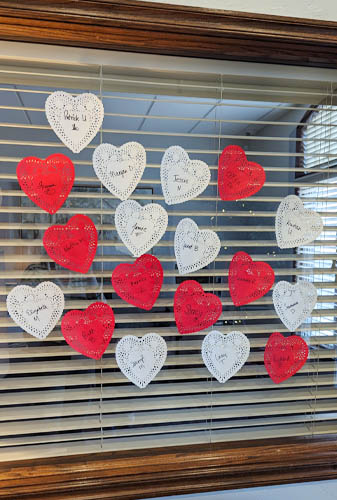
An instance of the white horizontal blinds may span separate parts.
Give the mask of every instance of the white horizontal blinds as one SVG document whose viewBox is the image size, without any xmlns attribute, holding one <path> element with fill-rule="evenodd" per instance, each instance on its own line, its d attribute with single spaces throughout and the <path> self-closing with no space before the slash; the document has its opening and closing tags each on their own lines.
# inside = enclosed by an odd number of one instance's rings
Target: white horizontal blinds
<svg viewBox="0 0 337 500">
<path fill-rule="evenodd" d="M 287 79 L 224 75 L 191 74 L 175 71 L 165 72 L 103 67 L 96 66 L 55 64 L 15 61 L 0 66 L 0 162 L 2 201 L 0 208 L 0 371 L 1 375 L 0 428 L 0 458 L 4 460 L 137 448 L 330 433 L 335 432 L 337 404 L 334 388 L 336 325 L 333 281 L 323 282 L 321 276 L 336 274 L 326 263 L 333 260 L 336 245 L 335 236 L 327 241 L 324 236 L 337 228 L 334 205 L 337 194 L 319 162 L 311 170 L 325 175 L 320 178 L 322 191 L 314 196 L 324 216 L 325 232 L 304 254 L 277 249 L 274 230 L 274 213 L 280 201 L 300 188 L 307 190 L 302 198 L 311 203 L 311 189 L 316 189 L 317 179 L 295 178 L 297 160 L 304 157 L 296 145 L 303 140 L 295 131 L 308 126 L 302 122 L 303 114 L 332 95 L 330 87 L 325 83 Z M 115 229 L 114 213 L 119 201 L 102 188 L 91 167 L 92 149 L 102 141 L 118 145 L 132 140 L 142 142 L 147 152 L 147 166 L 141 181 L 131 197 L 143 204 L 153 202 L 162 204 L 169 212 L 168 231 L 152 251 L 162 262 L 165 278 L 159 299 L 151 311 L 139 310 L 118 298 L 111 285 L 111 272 L 118 263 L 134 261 L 120 240 Z M 264 347 L 272 331 L 287 332 L 274 311 L 270 294 L 247 306 L 235 308 L 229 296 L 227 279 L 229 262 L 237 250 L 247 251 L 256 259 L 268 261 L 275 271 L 276 281 L 283 279 L 291 281 L 305 272 L 295 263 L 308 264 L 306 271 L 321 292 L 310 322 L 310 358 L 299 373 L 280 385 L 275 385 L 266 373 L 263 362 Z M 65 292 L 66 310 L 86 308 L 94 300 L 106 300 L 115 310 L 116 326 L 112 341 L 100 362 L 76 354 L 63 340 L 59 323 L 43 343 L 21 331 L 6 314 L 5 301 L 7 292 L 18 283 L 36 284 L 45 279 L 53 280 Z M 173 314 L 173 295 L 179 283 L 185 279 L 197 279 L 207 291 L 216 293 L 222 301 L 223 312 L 215 328 L 225 333 L 238 328 L 249 336 L 252 349 L 248 361 L 239 373 L 223 385 L 212 379 L 202 362 L 200 350 L 204 333 L 178 335 Z M 78 94 L 88 90 L 102 96 L 105 112 L 102 131 L 84 151 L 76 156 L 62 145 L 49 127 L 44 114 L 44 101 L 52 90 L 62 89 Z M 56 215 L 51 216 L 32 204 L 20 190 L 15 175 L 16 163 L 26 155 L 45 156 L 61 151 L 73 160 L 76 170 L 76 181 L 68 200 Z M 55 223 L 64 223 L 75 213 L 84 213 L 93 219 L 99 232 L 99 247 L 92 267 L 87 275 L 76 274 L 54 264 L 44 251 L 42 240 L 45 229 Z M 159 169 L 162 153 L 171 145 L 182 145 L 192 158 L 207 161 L 212 172 L 210 185 L 198 199 L 179 205 L 165 206 L 161 190 Z M 141 390 L 127 381 L 117 367 L 114 354 L 117 341 L 126 334 L 142 335 L 155 331 L 167 340 L 168 357 L 162 370 L 146 389 Z M 219 152 L 230 143 L 243 146 L 249 160 L 261 163 L 265 168 L 267 177 L 265 187 L 253 197 L 235 202 L 224 202 L 217 198 L 217 164 Z M 216 230 L 222 243 L 218 259 L 206 268 L 184 277 L 179 276 L 174 256 L 173 239 L 176 225 L 185 216 L 192 217 L 199 226 Z M 324 138 L 306 138 L 307 143 L 322 144 Z M 325 317 L 330 319 L 327 349 Z M 322 157 L 321 148 L 305 157 Z M 323 154 L 331 159 L 335 156 L 330 149 Z"/>
</svg>

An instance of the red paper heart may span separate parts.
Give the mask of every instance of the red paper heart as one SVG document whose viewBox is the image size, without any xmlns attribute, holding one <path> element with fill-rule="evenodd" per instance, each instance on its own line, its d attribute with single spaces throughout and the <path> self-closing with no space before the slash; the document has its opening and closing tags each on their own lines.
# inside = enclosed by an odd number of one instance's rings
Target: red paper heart
<svg viewBox="0 0 337 500">
<path fill-rule="evenodd" d="M 62 154 L 52 154 L 44 160 L 36 157 L 27 157 L 21 160 L 17 167 L 17 177 L 21 188 L 31 200 L 38 206 L 50 214 L 56 213 L 66 200 L 72 188 L 75 174 L 74 166 L 71 160 L 66 156 Z"/>
<path fill-rule="evenodd" d="M 91 265 L 95 255 L 97 247 L 97 232 L 94 224 L 89 217 L 82 215 L 75 215 L 70 219 L 66 225 L 55 225 L 48 228 L 43 237 L 43 245 L 48 255 L 58 264 L 70 270 L 82 273 L 87 273 Z"/>
<path fill-rule="evenodd" d="M 257 192 L 263 187 L 265 180 L 265 170 L 258 164 L 253 162 L 249 162 L 243 149 L 238 146 L 233 145 L 225 148 L 219 158 L 218 179 L 218 186 L 220 198 L 227 201 L 240 199 L 249 197 Z"/>
<path fill-rule="evenodd" d="M 64 315 L 61 324 L 62 333 L 67 343 L 76 351 L 90 358 L 96 359 L 100 359 L 107 348 L 113 334 L 115 323 L 113 310 L 106 304 L 102 302 L 96 302 L 88 306 L 85 311 L 76 310 L 70 311 Z"/>
<path fill-rule="evenodd" d="M 275 332 L 270 337 L 265 348 L 264 359 L 264 364 L 269 375 L 276 384 L 280 383 L 297 373 L 305 363 L 309 354 L 308 344 L 300 337 L 296 335 L 292 335 L 288 337 L 284 337 L 281 333 Z"/>
<path fill-rule="evenodd" d="M 157 299 L 160 292 L 163 280 L 163 270 L 160 261 L 155 257 L 149 254 L 145 254 L 137 258 L 134 264 L 120 264 L 113 270 L 111 281 L 114 288 L 119 297 L 133 305 L 146 310 L 150 310 Z"/>
<path fill-rule="evenodd" d="M 274 282 L 275 278 L 274 272 L 270 265 L 264 262 L 254 262 L 247 253 L 240 251 L 234 255 L 229 267 L 228 284 L 229 282 L 229 291 L 233 302 L 235 306 L 245 305 L 258 299 L 267 293 L 271 288 Z"/>
<path fill-rule="evenodd" d="M 201 285 L 197 282 L 193 280 L 187 280 L 180 284 L 175 292 L 174 301 L 174 311 L 175 319 L 179 333 L 184 334 L 196 332 L 207 328 L 215 323 L 222 313 L 222 304 L 220 298 L 211 293 L 205 293 Z"/>
</svg>

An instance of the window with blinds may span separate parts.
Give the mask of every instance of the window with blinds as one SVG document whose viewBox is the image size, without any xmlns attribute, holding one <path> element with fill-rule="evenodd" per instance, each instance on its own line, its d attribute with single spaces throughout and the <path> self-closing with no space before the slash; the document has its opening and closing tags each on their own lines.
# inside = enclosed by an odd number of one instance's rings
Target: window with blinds
<svg viewBox="0 0 337 500">
<path fill-rule="evenodd" d="M 0 208 L 1 373 L 0 432 L 1 460 L 8 460 L 129 449 L 333 433 L 337 430 L 335 281 L 336 223 L 336 187 L 326 163 L 337 157 L 333 132 L 337 126 L 333 119 L 303 122 L 304 113 L 323 103 L 334 109 L 337 72 L 329 71 L 332 81 L 320 82 L 321 71 L 271 66 L 262 75 L 261 67 L 243 63 L 235 73 L 236 65 L 221 63 L 217 72 L 204 61 L 199 63 L 199 71 L 189 69 L 188 59 L 168 58 L 166 68 L 156 69 L 157 56 L 141 67 L 143 59 L 129 66 L 127 54 L 122 65 L 106 64 L 85 64 L 79 48 L 77 61 L 62 62 L 62 49 L 58 49 L 59 61 L 30 59 L 3 58 L 0 69 L 0 170 L 2 202 Z M 143 177 L 131 198 L 142 204 L 153 202 L 164 205 L 170 218 L 165 235 L 152 251 L 164 267 L 164 282 L 159 298 L 151 311 L 140 310 L 119 299 L 111 285 L 111 272 L 119 263 L 135 261 L 115 232 L 114 213 L 119 202 L 100 184 L 92 168 L 93 149 L 103 141 L 119 146 L 129 141 L 138 141 L 146 148 L 147 164 Z M 318 289 L 320 299 L 309 321 L 299 329 L 309 346 L 309 360 L 296 375 L 279 385 L 273 384 L 263 364 L 264 347 L 273 331 L 290 335 L 275 313 L 270 292 L 262 298 L 246 306 L 234 307 L 228 292 L 228 266 L 234 254 L 242 249 L 255 259 L 267 262 L 274 268 L 276 280 L 310 279 Z M 116 327 L 110 345 L 100 361 L 88 359 L 71 349 L 64 341 L 59 324 L 43 342 L 16 327 L 6 311 L 6 295 L 17 284 L 35 285 L 48 279 L 61 287 L 65 295 L 65 311 L 84 308 L 97 299 L 108 303 L 115 311 Z M 75 155 L 60 142 L 46 121 L 44 103 L 50 92 L 62 89 L 75 95 L 89 90 L 103 100 L 105 113 L 102 129 L 87 148 Z M 71 157 L 76 169 L 76 180 L 67 202 L 55 215 L 49 215 L 32 203 L 18 186 L 16 166 L 24 156 L 46 157 L 57 151 Z M 64 224 L 76 213 L 89 215 L 99 232 L 98 251 L 88 275 L 74 273 L 53 263 L 44 250 L 41 237 L 51 224 Z M 211 182 L 203 194 L 191 201 L 170 207 L 164 203 L 159 168 L 164 150 L 173 144 L 184 147 L 192 159 L 202 159 L 211 167 Z M 126 334 L 141 336 L 153 331 L 165 338 L 169 350 L 166 362 L 152 383 L 142 390 L 131 384 L 116 367 L 115 343 Z M 324 232 L 309 248 L 280 250 L 275 242 L 274 219 L 277 207 L 286 195 L 300 193 L 304 202 L 324 215 Z M 173 317 L 173 297 L 177 286 L 186 279 L 195 279 L 222 299 L 223 313 L 213 328 L 195 334 L 179 335 Z M 217 193 L 217 163 L 222 149 L 232 143 L 245 149 L 248 160 L 260 163 L 266 171 L 266 184 L 254 197 L 225 203 Z M 236 329 L 248 335 L 252 351 L 245 366 L 224 385 L 213 379 L 201 360 L 201 344 L 206 332 L 214 329 L 227 333 Z M 213 228 L 221 239 L 221 250 L 215 262 L 189 276 L 179 276 L 173 248 L 174 231 L 182 217 L 190 217 L 202 228 Z M 316 177 L 295 177 L 295 171 L 304 173 L 310 164 Z M 308 147 L 300 154 L 296 145 L 304 140 Z M 310 132 L 298 138 L 297 127 Z M 298 158 L 304 158 L 305 166 L 298 166 Z"/>
</svg>

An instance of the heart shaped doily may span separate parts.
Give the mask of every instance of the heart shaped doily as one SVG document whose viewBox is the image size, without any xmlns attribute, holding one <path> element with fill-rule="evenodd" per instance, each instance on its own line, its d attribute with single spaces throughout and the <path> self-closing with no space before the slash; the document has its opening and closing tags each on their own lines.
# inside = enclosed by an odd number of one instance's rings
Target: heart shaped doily
<svg viewBox="0 0 337 500">
<path fill-rule="evenodd" d="M 136 142 L 128 142 L 118 148 L 111 144 L 103 143 L 95 149 L 93 156 L 93 167 L 97 176 L 105 187 L 114 195 L 123 201 L 128 199 L 141 179 L 146 165 L 146 152 L 143 146 Z"/>
<path fill-rule="evenodd" d="M 160 261 L 153 255 L 145 254 L 135 260 L 134 264 L 120 264 L 113 270 L 111 281 L 114 288 L 119 297 L 131 304 L 135 306 L 147 310 L 151 310 L 159 295 L 163 281 L 163 270 Z"/>
<path fill-rule="evenodd" d="M 195 198 L 203 192 L 207 187 L 210 181 L 211 176 L 209 167 L 205 162 L 198 160 L 190 160 L 186 151 L 181 146 L 171 146 L 165 152 L 162 159 L 160 172 L 162 188 L 165 200 L 168 205 L 178 204 Z"/>
<path fill-rule="evenodd" d="M 60 154 L 52 154 L 44 160 L 34 157 L 27 157 L 20 161 L 17 167 L 17 177 L 21 188 L 32 202 L 50 214 L 55 214 L 66 200 L 72 188 L 74 180 L 75 172 L 73 163 L 67 156 Z"/>
<path fill-rule="evenodd" d="M 294 195 L 288 195 L 280 204 L 277 211 L 275 223 L 275 228 L 277 243 L 280 248 L 293 248 L 313 242 L 320 234 L 323 230 L 323 222 L 321 216 L 314 211 L 309 209 L 305 209 L 301 199 Z"/>
<path fill-rule="evenodd" d="M 113 334 L 115 323 L 113 310 L 106 303 L 100 302 L 95 302 L 87 307 L 85 311 L 75 310 L 70 311 L 64 315 L 61 324 L 62 333 L 68 345 L 78 352 L 87 357 L 97 360 L 101 358 L 108 346 Z"/>
<path fill-rule="evenodd" d="M 130 335 L 123 337 L 118 343 L 116 347 L 116 361 L 122 373 L 133 383 L 141 389 L 145 388 L 155 377 L 162 367 L 166 359 L 167 353 L 167 346 L 165 340 L 159 335 L 155 333 L 149 333 L 140 338 Z"/>
<path fill-rule="evenodd" d="M 97 232 L 94 224 L 89 217 L 82 215 L 75 215 L 70 219 L 66 225 L 55 225 L 48 228 L 43 237 L 43 245 L 48 255 L 58 264 L 73 271 L 83 273 L 87 273 L 95 256 L 97 247 Z"/>
<path fill-rule="evenodd" d="M 291 331 L 293 331 L 297 329 L 305 319 L 309 317 L 317 302 L 317 291 L 314 285 L 307 281 L 300 281 L 293 285 L 286 281 L 280 281 L 275 286 L 273 292 L 273 301 L 276 312 L 284 325 Z"/>
<path fill-rule="evenodd" d="M 54 328 L 61 316 L 64 308 L 64 296 L 62 291 L 58 286 L 51 282 L 46 281 L 38 285 L 34 288 L 26 285 L 21 285 L 17 286 L 11 290 L 7 297 L 7 309 L 9 314 L 15 323 L 28 333 L 41 340 L 45 339 Z"/>
<path fill-rule="evenodd" d="M 220 250 L 221 246 L 220 240 L 215 231 L 209 230 L 199 230 L 198 226 L 191 218 L 185 218 L 180 221 L 176 229 L 174 241 L 174 248 L 179 272 L 181 275 L 193 272 L 203 268 L 215 260 Z"/>
<path fill-rule="evenodd" d="M 139 203 L 133 200 L 122 201 L 117 207 L 115 214 L 115 223 L 117 231 L 123 243 L 136 258 L 148 251 L 162 238 L 166 230 L 168 222 L 168 215 L 166 211 L 161 205 L 154 203 L 150 203 L 142 207 Z"/>
<path fill-rule="evenodd" d="M 243 333 L 234 331 L 225 335 L 215 330 L 213 330 L 206 335 L 202 343 L 202 357 L 206 367 L 209 371 L 220 383 L 224 383 L 240 370 L 247 360 L 250 352 L 250 343 L 248 339 Z"/>
<path fill-rule="evenodd" d="M 78 153 L 84 149 L 92 140 L 96 135 L 102 124 L 104 116 L 104 109 L 101 100 L 95 95 L 91 93 L 84 93 L 74 97 L 69 93 L 62 91 L 56 91 L 49 95 L 45 104 L 45 109 L 48 122 L 61 141 L 74 153 Z"/>
<path fill-rule="evenodd" d="M 289 378 L 299 371 L 305 363 L 308 357 L 309 353 L 308 345 L 306 343 L 300 336 L 292 335 L 289 337 L 284 337 L 281 333 L 275 332 L 270 337 L 265 348 L 264 359 L 264 363 L 267 371 L 272 380 L 277 384 Z"/>
</svg>

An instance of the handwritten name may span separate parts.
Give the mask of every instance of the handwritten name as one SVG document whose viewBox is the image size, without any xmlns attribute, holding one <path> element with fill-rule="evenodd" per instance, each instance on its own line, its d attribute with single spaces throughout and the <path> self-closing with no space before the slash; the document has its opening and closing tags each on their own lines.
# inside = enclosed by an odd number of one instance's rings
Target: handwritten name
<svg viewBox="0 0 337 500">
<path fill-rule="evenodd" d="M 43 305 L 35 309 L 32 309 L 26 310 L 26 314 L 29 316 L 34 316 L 34 321 L 40 321 L 39 315 L 40 311 L 48 309 L 46 305 Z"/>
</svg>

